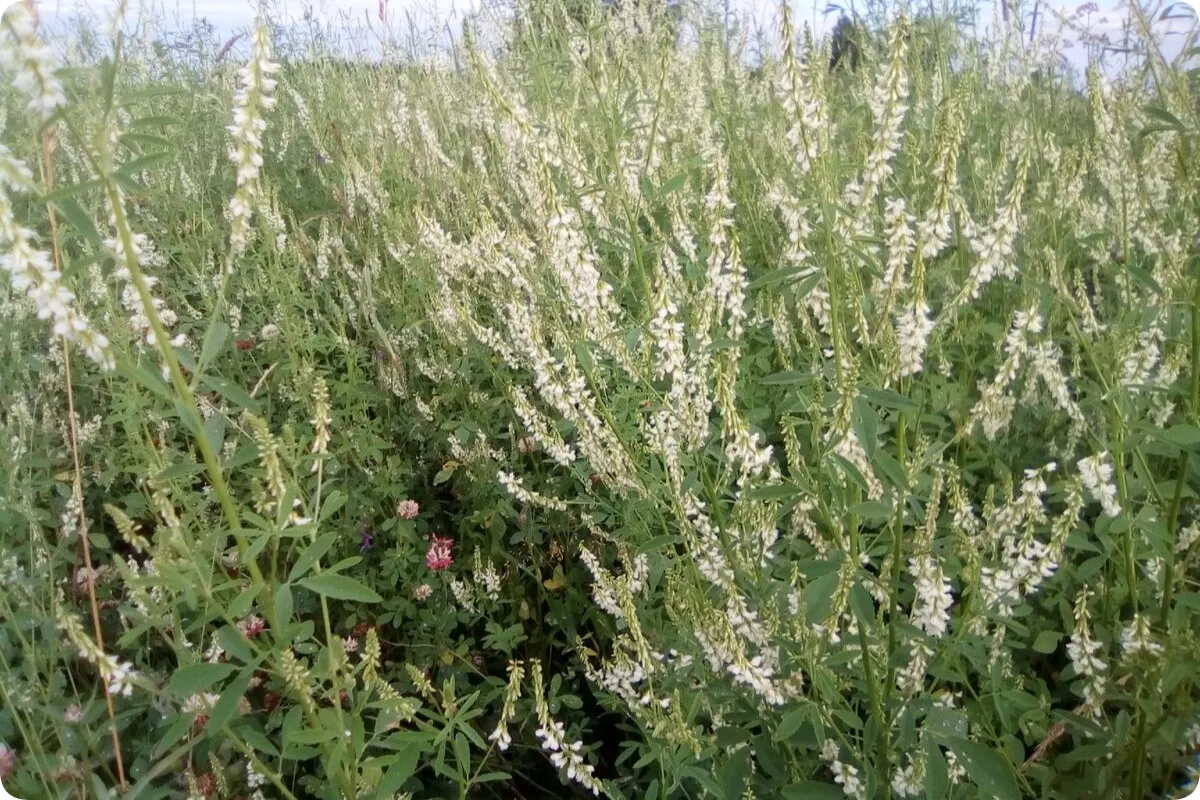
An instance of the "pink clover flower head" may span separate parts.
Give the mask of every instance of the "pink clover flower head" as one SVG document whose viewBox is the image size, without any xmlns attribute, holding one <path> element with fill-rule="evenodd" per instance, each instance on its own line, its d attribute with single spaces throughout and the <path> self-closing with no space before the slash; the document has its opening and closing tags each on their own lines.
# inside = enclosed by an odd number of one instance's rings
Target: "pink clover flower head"
<svg viewBox="0 0 1200 800">
<path fill-rule="evenodd" d="M 449 537 L 440 537 L 434 534 L 430 539 L 430 546 L 426 555 L 426 563 L 429 569 L 436 571 L 444 570 L 453 564 L 452 548 L 454 540 Z"/>
</svg>

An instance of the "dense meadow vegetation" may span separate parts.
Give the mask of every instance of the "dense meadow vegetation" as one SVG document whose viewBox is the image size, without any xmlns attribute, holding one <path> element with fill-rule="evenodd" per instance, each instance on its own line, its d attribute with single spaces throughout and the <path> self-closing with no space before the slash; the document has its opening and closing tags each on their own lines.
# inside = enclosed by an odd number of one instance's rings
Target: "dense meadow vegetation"
<svg viewBox="0 0 1200 800">
<path fill-rule="evenodd" d="M 1133 7 L 1124 66 L 1069 74 L 1055 36 L 1026 34 L 1018 7 L 984 39 L 925 7 L 878 9 L 857 27 L 859 62 L 829 70 L 831 42 L 794 23 L 785 4 L 760 55 L 704 8 L 529 1 L 469 23 L 442 58 L 350 62 L 268 16 L 232 43 L 200 34 L 175 47 L 128 18 L 54 42 L 27 5 L 12 5 L 0 25 L 0 268 L 0 782 L 18 798 L 728 798 L 1179 798 L 1195 784 L 1200 708 L 1200 74 L 1162 56 L 1155 29 L 1180 9 Z"/>
</svg>

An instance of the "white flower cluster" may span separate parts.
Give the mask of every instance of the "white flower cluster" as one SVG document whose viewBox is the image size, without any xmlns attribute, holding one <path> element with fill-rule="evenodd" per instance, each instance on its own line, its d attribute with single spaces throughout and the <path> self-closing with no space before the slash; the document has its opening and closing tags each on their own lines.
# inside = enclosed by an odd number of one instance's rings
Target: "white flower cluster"
<svg viewBox="0 0 1200 800">
<path fill-rule="evenodd" d="M 936 257 L 948 243 L 953 232 L 952 221 L 952 212 L 963 200 L 958 194 L 957 161 L 966 127 L 965 105 L 961 95 L 955 94 L 948 99 L 944 116 L 937 135 L 936 158 L 931 173 L 937 182 L 933 202 L 917 225 L 917 234 L 920 256 L 927 261 Z"/>
<path fill-rule="evenodd" d="M 823 137 L 827 136 L 826 117 L 821 98 L 807 73 L 808 65 L 802 63 L 796 54 L 796 39 L 792 18 L 791 5 L 781 5 L 781 21 L 779 35 L 783 48 L 784 69 L 781 82 L 775 89 L 790 124 L 784 138 L 791 151 L 796 176 L 803 176 L 809 172 L 815 159 L 819 155 Z"/>
<path fill-rule="evenodd" d="M 575 449 L 564 441 L 548 418 L 534 407 L 523 388 L 518 386 L 513 388 L 511 395 L 514 411 L 528 432 L 554 462 L 568 468 L 577 458 Z"/>
<path fill-rule="evenodd" d="M 520 479 L 513 474 L 504 470 L 497 470 L 497 478 L 500 483 L 509 494 L 522 503 L 551 510 L 564 511 L 568 510 L 568 505 L 563 501 L 545 496 L 525 487 Z"/>
<path fill-rule="evenodd" d="M 1094 639 L 1091 632 L 1087 603 L 1090 593 L 1086 588 L 1077 596 L 1074 608 L 1074 616 L 1075 626 L 1067 645 L 1067 652 L 1077 675 L 1084 679 L 1085 683 L 1082 693 L 1085 711 L 1095 717 L 1100 715 L 1105 685 L 1106 662 L 1097 655 L 1101 648 L 1101 643 Z"/>
<path fill-rule="evenodd" d="M 257 771 L 249 760 L 245 762 L 246 781 L 246 787 L 252 791 L 251 796 L 251 800 L 265 800 L 265 795 L 262 788 L 267 782 L 267 778 Z"/>
<path fill-rule="evenodd" d="M 501 577 L 490 558 L 484 561 L 479 549 L 475 549 L 473 557 L 474 561 L 473 578 L 483 594 L 493 601 L 498 601 L 500 597 L 501 583 Z"/>
<path fill-rule="evenodd" d="M 964 214 L 964 231 L 977 258 L 969 273 L 967 282 L 951 304 L 957 306 L 969 299 L 977 299 L 986 285 L 996 277 L 1015 278 L 1017 271 L 1016 262 L 1013 258 L 1015 238 L 1022 225 L 1021 211 L 1031 156 L 1030 136 L 1026 127 L 1020 126 L 1013 131 L 1013 146 L 1017 149 L 1009 192 L 996 213 L 996 219 L 982 230 L 971 224 L 969 216 Z"/>
<path fill-rule="evenodd" d="M 542 743 L 542 748 L 550 752 L 551 761 L 557 768 L 565 770 L 568 780 L 574 781 L 598 796 L 604 787 L 595 776 L 594 767 L 585 761 L 582 754 L 583 746 L 582 741 L 567 742 L 564 726 L 552 717 L 545 697 L 541 661 L 533 660 L 530 667 L 534 701 L 540 727 L 534 733 Z"/>
<path fill-rule="evenodd" d="M 202 714 L 207 712 L 215 706 L 219 699 L 219 695 L 212 693 L 201 693 L 189 695 L 181 706 L 182 713 L 193 713 Z"/>
<path fill-rule="evenodd" d="M 845 796 L 857 800 L 866 800 L 866 785 L 859 776 L 858 768 L 844 762 L 840 758 L 840 749 L 836 741 L 828 738 L 824 743 L 820 754 L 821 760 L 827 763 L 834 777 L 834 782 L 841 786 Z"/>
<path fill-rule="evenodd" d="M 463 580 L 455 578 L 451 580 L 450 588 L 456 602 L 460 608 L 471 613 L 477 613 L 477 605 L 475 599 L 474 587 L 470 584 Z"/>
<path fill-rule="evenodd" d="M 524 676 L 524 670 L 520 661 L 510 661 L 508 668 L 508 681 L 504 694 L 501 715 L 493 732 L 488 736 L 489 740 L 495 742 L 500 751 L 506 751 L 511 744 L 511 736 L 508 730 L 508 725 L 515 715 L 515 705 L 521 694 L 521 682 Z"/>
<path fill-rule="evenodd" d="M 1163 653 L 1164 649 L 1162 645 L 1154 641 L 1149 617 L 1136 613 L 1130 624 L 1122 630 L 1121 639 L 1122 650 L 1127 657 L 1142 653 L 1146 653 L 1153 656 Z"/>
<path fill-rule="evenodd" d="M 149 347 L 157 347 L 157 340 L 140 293 L 128 267 L 126 251 L 122 238 L 119 234 L 105 240 L 104 245 L 114 257 L 117 266 L 113 274 L 123 282 L 121 298 L 122 305 L 129 314 L 129 328 Z M 178 316 L 161 298 L 154 295 L 153 290 L 159 280 L 146 270 L 164 267 L 166 263 L 145 234 L 135 233 L 131 235 L 132 255 L 142 273 L 142 280 L 151 298 L 151 302 L 156 318 L 167 332 L 177 324 Z M 186 336 L 178 333 L 170 342 L 172 346 L 179 347 L 186 343 Z M 116 214 L 110 214 L 110 224 L 116 227 Z"/>
<path fill-rule="evenodd" d="M 861 176 L 844 188 L 843 196 L 849 207 L 855 210 L 853 227 L 860 229 L 864 226 L 867 213 L 881 186 L 892 174 L 891 162 L 901 147 L 903 122 L 908 109 L 907 45 L 910 34 L 906 17 L 902 15 L 889 28 L 888 59 L 883 71 L 879 74 L 868 102 L 874 124 L 871 144 Z"/>
<path fill-rule="evenodd" d="M 985 609 L 1001 618 L 1007 618 L 1021 598 L 1035 592 L 1045 580 L 1053 575 L 1057 568 L 1063 542 L 1077 519 L 1080 507 L 1077 490 L 1068 492 L 1068 509 L 1055 520 L 1050 544 L 1045 543 L 1033 535 L 1034 527 L 1046 522 L 1047 517 L 1044 506 L 1044 496 L 1048 489 L 1046 476 L 1058 468 L 1053 461 L 1040 468 L 1026 470 L 1020 494 L 1016 500 L 997 509 L 990 520 L 992 530 L 988 533 L 1000 540 L 1000 555 L 997 565 L 981 568 L 979 590 Z"/>
<path fill-rule="evenodd" d="M 593 599 L 602 610 L 617 619 L 626 619 L 624 607 L 632 605 L 632 598 L 638 594 L 644 586 L 649 573 L 649 563 L 647 555 L 643 553 L 637 555 L 631 560 L 625 555 L 626 573 L 618 578 L 600 564 L 598 559 L 586 545 L 579 545 L 580 558 L 593 576 Z"/>
<path fill-rule="evenodd" d="M 329 429 L 331 422 L 330 398 L 327 384 L 323 377 L 314 375 L 312 391 L 313 411 L 312 423 L 314 430 L 314 434 L 310 452 L 315 456 L 323 455 L 327 450 L 330 439 L 330 433 Z M 311 469 L 313 473 L 317 472 L 320 463 L 320 459 L 314 459 Z"/>
<path fill-rule="evenodd" d="M 1083 458 L 1077 464 L 1081 481 L 1092 497 L 1100 503 L 1106 515 L 1115 518 L 1120 515 L 1121 509 L 1117 497 L 1117 489 L 1113 481 L 1113 466 L 1108 459 L 1109 453 L 1106 451 L 1097 455 Z"/>
<path fill-rule="evenodd" d="M 915 217 L 908 211 L 907 203 L 903 197 L 887 198 L 885 205 L 884 220 L 887 236 L 887 259 L 883 273 L 873 286 L 874 295 L 889 303 L 894 295 L 906 284 L 907 266 L 916 244 L 912 226 Z"/>
<path fill-rule="evenodd" d="M 36 31 L 37 21 L 31 10 L 32 6 L 24 3 L 14 3 L 5 8 L 0 22 L 0 63 L 14 75 L 13 86 L 29 98 L 28 108 L 44 118 L 52 115 L 58 108 L 66 105 L 66 98 L 60 82 L 54 73 L 55 61 L 53 52 L 49 46 L 40 40 Z"/>
<path fill-rule="evenodd" d="M 111 654 L 104 652 L 100 647 L 84 630 L 78 619 L 61 607 L 57 615 L 57 624 L 59 628 L 84 659 L 95 665 L 109 693 L 128 697 L 132 695 L 133 682 L 139 677 L 130 663 L 121 661 Z"/>
<path fill-rule="evenodd" d="M 1016 399 L 1008 389 L 1017 378 L 1024 358 L 1028 356 L 1032 349 L 1028 339 L 1042 331 L 1042 319 L 1034 307 L 1028 310 L 1015 312 L 1012 325 L 1006 337 L 1004 347 L 1005 358 L 991 383 L 980 382 L 981 396 L 972 409 L 966 429 L 973 430 L 977 425 L 981 427 L 987 439 L 992 440 L 1010 423 L 1016 406 Z"/>
<path fill-rule="evenodd" d="M 908 763 L 903 769 L 897 769 L 892 778 L 891 785 L 893 793 L 899 797 L 919 797 L 925 795 L 925 765 L 923 757 L 919 754 L 914 758 L 912 754 L 907 757 Z"/>
<path fill-rule="evenodd" d="M 249 63 L 238 71 L 239 85 L 234 97 L 233 123 L 227 128 L 231 141 L 228 157 L 237 168 L 236 179 L 237 189 L 230 201 L 229 208 L 232 223 L 231 244 L 237 253 L 243 251 L 247 243 L 251 217 L 255 203 L 259 173 L 263 164 L 262 151 L 262 134 L 267 127 L 262 113 L 274 106 L 275 100 L 272 94 L 277 83 L 271 76 L 279 70 L 279 64 L 271 61 L 269 32 L 264 20 L 258 20 L 253 36 L 253 50 Z"/>
<path fill-rule="evenodd" d="M 897 314 L 895 325 L 896 338 L 899 345 L 899 364 L 897 375 L 901 377 L 919 374 L 923 367 L 923 359 L 929 336 L 936 325 L 930 316 L 930 308 L 923 298 L 915 297 L 906 308 Z"/>
<path fill-rule="evenodd" d="M 929 635 L 940 638 L 946 634 L 949 624 L 949 612 L 953 602 L 951 583 L 944 573 L 938 559 L 931 553 L 914 557 L 909 560 L 908 568 L 915 581 L 916 598 L 912 612 L 914 624 Z"/>
<path fill-rule="evenodd" d="M 5 250 L 0 257 L 0 271 L 8 273 L 10 284 L 15 292 L 26 295 L 33 304 L 38 318 L 51 320 L 55 334 L 78 345 L 89 358 L 108 371 L 115 366 L 107 338 L 93 327 L 87 317 L 78 309 L 75 294 L 63 284 L 63 275 L 54 265 L 49 254 L 37 247 L 37 233 L 16 223 L 7 190 L 26 192 L 33 190 L 33 179 L 30 170 L 4 146 L 0 143 L 0 246 Z M 17 4 L 4 15 L 5 22 L 25 6 Z"/>
</svg>

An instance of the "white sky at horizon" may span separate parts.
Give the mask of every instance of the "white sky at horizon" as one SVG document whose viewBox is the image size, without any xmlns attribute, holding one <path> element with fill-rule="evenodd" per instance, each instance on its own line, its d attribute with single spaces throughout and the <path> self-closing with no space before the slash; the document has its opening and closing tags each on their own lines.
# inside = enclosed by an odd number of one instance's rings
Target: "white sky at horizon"
<svg viewBox="0 0 1200 800">
<path fill-rule="evenodd" d="M 160 31 L 186 30 L 194 19 L 203 18 L 210 22 L 219 36 L 226 37 L 245 30 L 252 24 L 260 4 L 255 0 L 129 0 L 128 18 L 138 17 L 138 9 L 152 12 Z M 488 0 L 386 0 L 387 30 L 393 42 L 399 42 L 416 33 L 435 47 L 445 44 L 460 31 L 463 18 L 471 11 L 479 8 Z M 302 25 L 307 12 L 336 33 L 346 36 L 366 36 L 377 41 L 385 28 L 379 18 L 380 0 L 266 0 L 272 20 L 278 23 Z M 38 10 L 49 25 L 65 21 L 79 12 L 103 19 L 116 4 L 116 0 L 34 0 Z M 778 0 L 707 0 L 712 3 L 728 2 L 730 16 L 744 21 L 751 30 L 759 26 L 771 32 L 778 17 Z M 828 2 L 863 10 L 864 0 L 788 0 L 798 21 L 808 23 L 819 34 L 829 31 L 839 14 L 823 14 Z M 1127 0 L 1094 0 L 1099 10 L 1086 17 L 1088 30 L 1117 37 L 1129 13 Z M 1184 30 L 1196 24 L 1196 0 L 1179 0 L 1173 15 L 1187 17 L 1187 5 L 1192 6 L 1191 20 L 1178 19 L 1160 24 L 1159 30 L 1174 32 L 1164 37 L 1164 50 L 1169 57 L 1178 52 Z M 1055 13 L 1070 16 L 1085 0 L 1038 0 L 1040 30 L 1056 27 Z M 994 0 L 977 0 L 977 32 L 982 33 L 991 26 L 995 9 Z M 1079 47 L 1067 54 L 1075 66 L 1083 66 L 1087 57 Z M 1036 0 L 1021 0 L 1022 8 L 1027 17 Z M 0 0 L 0 8 L 7 7 L 12 0 Z M 910 0 L 924 8 L 922 0 Z"/>
</svg>

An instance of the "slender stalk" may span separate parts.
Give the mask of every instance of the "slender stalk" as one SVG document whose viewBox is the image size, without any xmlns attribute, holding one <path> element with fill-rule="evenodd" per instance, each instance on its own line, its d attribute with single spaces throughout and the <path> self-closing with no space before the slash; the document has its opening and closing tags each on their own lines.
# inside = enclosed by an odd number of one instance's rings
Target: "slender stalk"
<svg viewBox="0 0 1200 800">
<path fill-rule="evenodd" d="M 88 597 L 94 637 L 100 652 L 105 651 L 98 604 L 95 593 L 95 572 L 91 556 L 86 515 L 83 508 L 82 473 L 78 442 L 77 419 L 75 412 L 69 341 L 60 337 L 64 367 L 64 379 L 68 405 L 67 431 L 73 466 L 72 495 L 78 505 L 78 536 L 87 573 L 85 584 Z M 106 680 L 103 685 L 119 786 L 123 792 L 127 787 L 122 755 L 120 736 L 116 724 L 114 703 Z M 43 178 L 47 191 L 53 190 L 54 178 L 52 155 L 54 144 L 54 129 L 48 129 L 43 135 L 41 145 L 41 162 Z M 52 208 L 48 208 L 55 267 L 60 273 L 63 269 L 57 217 Z"/>
<path fill-rule="evenodd" d="M 903 558 L 904 509 L 906 500 L 904 487 L 898 492 L 896 512 L 893 521 L 893 534 L 892 563 L 888 617 L 888 658 L 887 681 L 883 691 L 890 693 L 894 677 L 894 671 L 891 667 L 891 659 L 896 650 L 897 638 L 898 587 L 902 570 Z M 901 413 L 897 427 L 897 452 L 898 462 L 902 470 L 907 470 L 906 436 L 907 414 Z"/>
<path fill-rule="evenodd" d="M 1165 628 L 1168 624 L 1171 598 L 1173 594 L 1175 565 L 1175 544 L 1177 537 L 1178 516 L 1181 503 L 1183 488 L 1188 476 L 1190 465 L 1190 451 L 1185 449 L 1181 455 L 1175 487 L 1167 518 L 1168 555 L 1164 576 L 1160 614 L 1160 623 Z M 1200 280 L 1197 280 L 1192 301 L 1191 316 L 1191 389 L 1189 409 L 1189 415 L 1194 424 L 1200 419 Z"/>
</svg>

